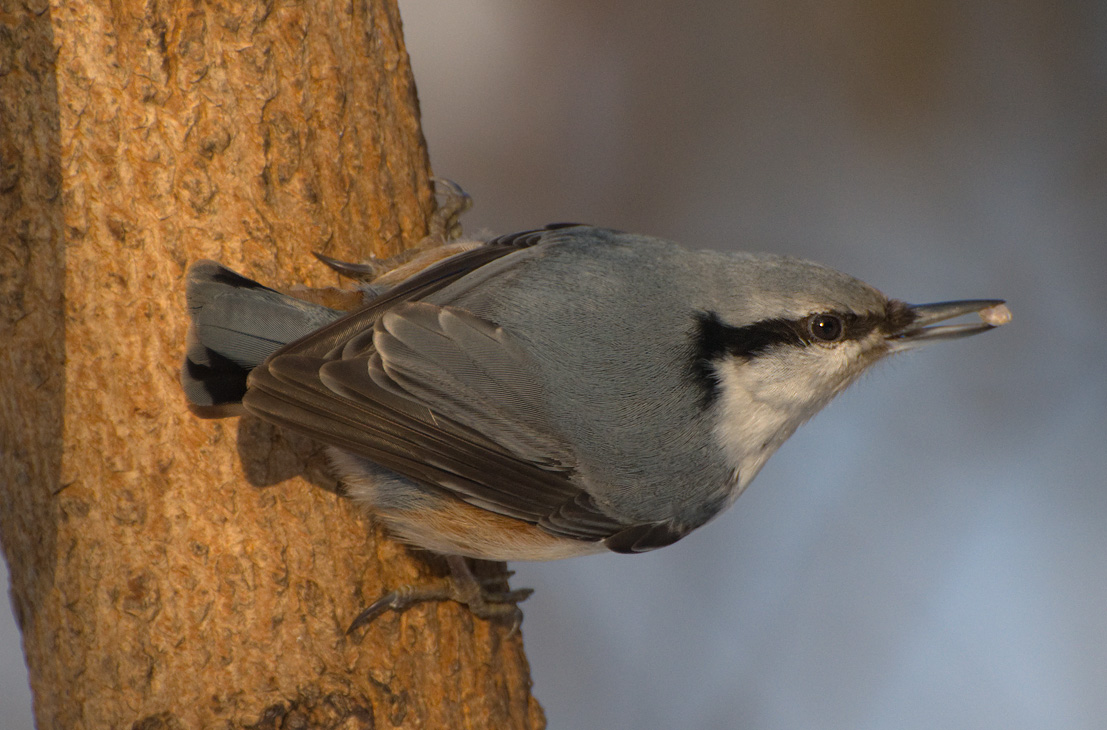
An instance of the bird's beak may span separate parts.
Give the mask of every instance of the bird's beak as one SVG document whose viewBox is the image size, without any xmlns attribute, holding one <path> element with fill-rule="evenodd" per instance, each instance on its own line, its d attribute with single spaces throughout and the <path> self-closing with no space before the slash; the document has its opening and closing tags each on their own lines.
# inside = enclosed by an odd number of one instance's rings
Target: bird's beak
<svg viewBox="0 0 1107 730">
<path fill-rule="evenodd" d="M 1003 300 L 966 300 L 915 305 L 907 305 L 908 311 L 914 316 L 910 323 L 887 337 L 890 351 L 899 352 L 934 342 L 945 341 L 973 335 L 993 329 L 1010 321 L 1012 315 Z M 976 312 L 983 321 L 974 323 L 932 326 L 936 323 Z"/>
</svg>

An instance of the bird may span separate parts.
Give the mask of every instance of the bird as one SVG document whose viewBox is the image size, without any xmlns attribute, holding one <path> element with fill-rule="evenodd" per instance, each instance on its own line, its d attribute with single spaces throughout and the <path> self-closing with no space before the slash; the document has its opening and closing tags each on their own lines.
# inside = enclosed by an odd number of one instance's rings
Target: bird
<svg viewBox="0 0 1107 730">
<path fill-rule="evenodd" d="M 468 571 L 465 558 L 499 561 L 550 560 L 602 552 L 639 553 L 673 544 L 729 508 L 787 437 L 874 364 L 896 353 L 989 331 L 1011 318 L 1002 299 L 984 299 L 907 305 L 848 275 L 807 260 L 777 254 L 692 250 L 660 238 L 579 224 L 556 224 L 486 240 L 444 243 L 428 265 L 416 265 L 373 279 L 376 268 L 319 257 L 341 273 L 363 279 L 354 310 L 343 311 L 277 291 L 207 259 L 196 262 L 186 272 L 186 300 L 191 322 L 181 380 L 190 407 L 202 417 L 248 414 L 326 444 L 332 465 L 350 498 L 364 506 L 400 541 L 446 557 L 453 574 L 447 584 L 393 591 L 362 613 L 350 630 L 390 608 L 399 610 L 422 600 L 460 599 L 481 616 L 503 615 L 530 591 L 491 591 Z M 937 324 L 975 312 L 980 322 Z"/>
</svg>

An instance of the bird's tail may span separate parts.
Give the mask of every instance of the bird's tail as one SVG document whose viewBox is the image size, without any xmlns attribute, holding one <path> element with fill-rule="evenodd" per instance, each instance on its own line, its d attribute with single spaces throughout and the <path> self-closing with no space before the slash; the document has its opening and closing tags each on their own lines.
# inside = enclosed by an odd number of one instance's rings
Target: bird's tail
<svg viewBox="0 0 1107 730">
<path fill-rule="evenodd" d="M 182 386 L 192 409 L 197 415 L 213 418 L 239 414 L 249 372 L 281 347 L 343 316 L 342 312 L 291 297 L 264 286 L 210 260 L 199 260 L 188 269 L 186 296 L 191 323 L 188 335 L 186 356 L 181 373 Z"/>
</svg>

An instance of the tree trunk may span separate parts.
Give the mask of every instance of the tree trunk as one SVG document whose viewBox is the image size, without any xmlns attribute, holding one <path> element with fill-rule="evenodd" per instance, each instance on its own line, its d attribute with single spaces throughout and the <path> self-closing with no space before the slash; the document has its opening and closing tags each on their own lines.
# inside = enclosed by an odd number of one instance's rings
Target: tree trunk
<svg viewBox="0 0 1107 730">
<path fill-rule="evenodd" d="M 343 727 L 530 728 L 543 726 L 519 637 L 453 603 L 429 604 L 379 618 L 355 641 L 343 632 L 358 611 L 390 587 L 419 582 L 444 569 L 383 537 L 336 492 L 313 446 L 253 420 L 199 421 L 187 413 L 177 380 L 186 327 L 182 281 L 189 262 L 211 257 L 273 285 L 338 283 L 310 252 L 351 259 L 393 254 L 420 239 L 433 204 L 415 91 L 394 1 L 261 3 L 3 0 L 0 7 L 0 531 L 8 561 L 40 728 Z"/>
</svg>

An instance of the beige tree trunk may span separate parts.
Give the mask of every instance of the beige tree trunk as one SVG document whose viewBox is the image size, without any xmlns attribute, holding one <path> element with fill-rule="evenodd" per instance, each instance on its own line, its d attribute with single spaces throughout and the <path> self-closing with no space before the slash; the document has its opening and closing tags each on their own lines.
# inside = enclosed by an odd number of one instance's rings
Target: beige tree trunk
<svg viewBox="0 0 1107 730">
<path fill-rule="evenodd" d="M 181 279 L 190 261 L 212 257 L 268 283 L 338 284 L 310 255 L 317 250 L 346 259 L 392 254 L 420 239 L 433 205 L 415 90 L 394 0 L 305 3 L 2 0 L 0 8 L 0 525 L 40 729 L 254 727 L 535 728 L 545 723 L 531 694 L 521 639 L 449 602 L 382 616 L 354 641 L 343 630 L 362 607 L 390 587 L 420 581 L 443 568 L 380 536 L 334 489 L 312 446 L 250 420 L 199 421 L 186 411 L 177 380 L 186 327 Z"/>
</svg>

